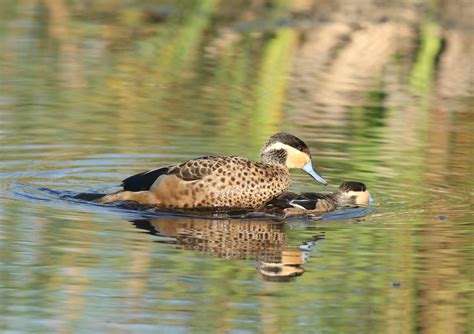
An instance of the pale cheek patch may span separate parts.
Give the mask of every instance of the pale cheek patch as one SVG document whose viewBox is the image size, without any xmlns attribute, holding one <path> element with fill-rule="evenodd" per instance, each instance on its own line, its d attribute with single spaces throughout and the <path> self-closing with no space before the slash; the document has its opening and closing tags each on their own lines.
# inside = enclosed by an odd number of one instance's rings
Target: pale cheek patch
<svg viewBox="0 0 474 334">
<path fill-rule="evenodd" d="M 296 149 L 288 145 L 279 142 L 273 144 L 266 149 L 266 151 L 284 149 L 287 153 L 287 157 L 286 166 L 289 168 L 303 168 L 310 159 L 310 158 L 307 154 Z"/>
<path fill-rule="evenodd" d="M 308 155 L 299 151 L 294 149 L 295 153 L 291 154 L 289 152 L 286 164 L 288 168 L 301 168 L 305 166 L 309 160 L 309 159 Z"/>
<path fill-rule="evenodd" d="M 368 191 L 360 192 L 354 191 L 350 191 L 347 193 L 349 197 L 350 197 L 354 196 L 356 199 L 356 204 L 359 205 L 368 205 L 369 199 L 369 193 Z"/>
</svg>

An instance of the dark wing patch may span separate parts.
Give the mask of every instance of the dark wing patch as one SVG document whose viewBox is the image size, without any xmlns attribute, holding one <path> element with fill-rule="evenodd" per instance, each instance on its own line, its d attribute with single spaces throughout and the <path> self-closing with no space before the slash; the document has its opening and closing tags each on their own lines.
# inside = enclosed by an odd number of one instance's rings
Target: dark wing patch
<svg viewBox="0 0 474 334">
<path fill-rule="evenodd" d="M 290 192 L 286 192 L 274 198 L 266 204 L 266 207 L 274 207 L 282 209 L 288 208 L 292 207 L 289 203 L 293 200 L 299 197 L 299 195 L 295 193 Z"/>
<path fill-rule="evenodd" d="M 289 202 L 289 206 L 290 205 L 297 208 L 301 208 L 307 210 L 312 210 L 316 209 L 317 200 L 312 200 L 304 198 L 298 198 Z"/>
<path fill-rule="evenodd" d="M 290 205 L 308 210 L 317 210 L 322 209 L 323 211 L 327 210 L 332 206 L 335 201 L 334 195 L 330 194 L 323 194 L 319 193 L 307 192 L 308 193 L 303 193 L 295 199 L 290 202 Z"/>
<path fill-rule="evenodd" d="M 301 194 L 296 198 L 289 203 L 292 206 L 306 209 L 307 210 L 314 210 L 317 208 L 317 204 L 319 201 L 328 199 L 328 195 L 319 193 L 310 192 L 306 192 Z"/>
<path fill-rule="evenodd" d="M 286 192 L 274 198 L 268 203 L 267 202 L 267 207 L 274 207 L 282 209 L 294 207 L 301 208 L 308 210 L 315 210 L 318 202 L 322 200 L 326 200 L 329 198 L 327 194 L 313 193 L 309 192 L 300 194 L 290 192 Z"/>
<path fill-rule="evenodd" d="M 123 180 L 122 183 L 123 189 L 126 191 L 145 191 L 149 190 L 158 177 L 162 175 L 168 174 L 169 167 L 163 167 L 161 168 L 144 172 L 131 176 Z"/>
</svg>

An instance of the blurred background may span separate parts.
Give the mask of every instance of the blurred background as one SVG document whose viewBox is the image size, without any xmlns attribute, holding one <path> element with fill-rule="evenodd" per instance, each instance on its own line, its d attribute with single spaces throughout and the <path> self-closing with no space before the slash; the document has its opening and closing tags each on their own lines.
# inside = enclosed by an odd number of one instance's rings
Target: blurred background
<svg viewBox="0 0 474 334">
<path fill-rule="evenodd" d="M 0 13 L 0 330 L 7 332 L 189 332 L 215 328 L 217 332 L 426 333 L 466 333 L 474 331 L 472 292 L 474 269 L 472 220 L 474 104 L 474 3 L 470 0 L 326 0 L 149 1 L 141 0 L 1 0 Z M 276 131 L 288 131 L 307 141 L 312 151 L 314 164 L 331 185 L 324 190 L 303 174 L 295 171 L 292 190 L 332 191 L 344 180 L 363 181 L 376 199 L 375 212 L 355 218 L 263 224 L 170 217 L 138 222 L 135 215 L 59 200 L 56 192 L 114 191 L 126 175 L 203 155 L 242 155 L 256 160 L 263 141 Z M 282 262 L 287 249 L 305 250 L 305 274 L 287 283 L 268 282 L 259 268 L 262 261 Z M 276 241 L 271 244 L 254 241 L 260 232 Z"/>
</svg>

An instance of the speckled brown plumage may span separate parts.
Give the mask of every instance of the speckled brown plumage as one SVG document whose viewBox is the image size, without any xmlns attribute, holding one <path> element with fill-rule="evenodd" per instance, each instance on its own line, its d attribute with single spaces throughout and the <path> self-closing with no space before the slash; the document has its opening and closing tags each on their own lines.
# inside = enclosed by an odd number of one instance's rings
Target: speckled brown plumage
<svg viewBox="0 0 474 334">
<path fill-rule="evenodd" d="M 123 191 L 106 196 L 100 200 L 103 204 L 123 200 L 128 200 L 169 208 L 206 208 L 218 207 L 241 208 L 254 208 L 262 205 L 272 198 L 287 190 L 290 184 L 290 175 L 288 169 L 284 166 L 258 163 L 241 157 L 203 157 L 172 166 L 164 167 L 168 171 L 158 177 L 154 183 L 150 186 L 149 191 Z"/>
</svg>

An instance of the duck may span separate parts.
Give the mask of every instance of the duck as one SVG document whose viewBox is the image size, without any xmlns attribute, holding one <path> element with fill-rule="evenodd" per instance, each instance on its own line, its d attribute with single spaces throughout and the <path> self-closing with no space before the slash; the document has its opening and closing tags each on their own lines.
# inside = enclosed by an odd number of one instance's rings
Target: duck
<svg viewBox="0 0 474 334">
<path fill-rule="evenodd" d="M 351 181 L 346 181 L 341 184 L 335 192 L 331 193 L 327 193 L 307 192 L 303 193 L 285 192 L 277 196 L 265 204 L 259 211 L 264 213 L 286 218 L 298 216 L 304 216 L 317 215 L 335 210 L 341 207 L 365 206 L 372 203 L 373 200 L 365 184 L 361 182 Z"/>
<path fill-rule="evenodd" d="M 118 192 L 106 195 L 98 199 L 98 203 L 107 204 L 122 201 L 131 201 L 141 204 L 170 209 L 229 208 L 258 208 L 289 189 L 291 179 L 289 170 L 294 169 L 302 169 L 322 185 L 327 185 L 327 181 L 317 172 L 312 163 L 310 150 L 304 141 L 289 133 L 280 132 L 271 136 L 262 147 L 260 154 L 260 162 L 256 162 L 240 156 L 209 156 L 201 157 L 177 164 L 161 167 L 130 176 L 122 181 L 122 189 Z"/>
</svg>

